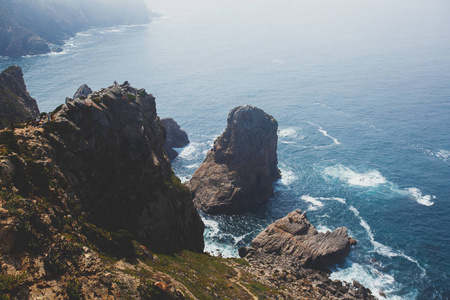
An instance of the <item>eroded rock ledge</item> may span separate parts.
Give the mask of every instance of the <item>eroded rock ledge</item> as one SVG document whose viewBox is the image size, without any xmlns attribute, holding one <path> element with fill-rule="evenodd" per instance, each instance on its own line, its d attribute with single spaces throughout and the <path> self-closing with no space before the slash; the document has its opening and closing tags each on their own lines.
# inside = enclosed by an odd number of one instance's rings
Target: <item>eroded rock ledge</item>
<svg viewBox="0 0 450 300">
<path fill-rule="evenodd" d="M 239 252 L 241 256 L 246 257 L 254 256 L 264 260 L 266 256 L 276 256 L 268 260 L 274 259 L 278 261 L 287 261 L 289 265 L 294 265 L 298 267 L 305 267 L 317 269 L 322 269 L 326 267 L 339 262 L 346 257 L 350 250 L 350 246 L 356 244 L 356 241 L 348 236 L 346 227 L 340 227 L 333 231 L 324 233 L 318 232 L 312 224 L 307 219 L 306 213 L 297 210 L 293 212 L 269 225 L 266 229 L 256 236 L 252 242 L 250 248 L 241 248 Z"/>
<path fill-rule="evenodd" d="M 222 135 L 215 140 L 213 148 L 209 151 L 205 160 L 187 184 L 194 196 L 194 202 L 197 208 L 211 214 L 217 214 L 221 213 L 230 214 L 240 213 L 254 209 L 256 205 L 266 202 L 273 194 L 273 182 L 280 178 L 280 173 L 277 167 L 277 131 L 278 125 L 276 120 L 259 108 L 248 105 L 234 108 L 228 115 L 227 127 Z"/>
</svg>

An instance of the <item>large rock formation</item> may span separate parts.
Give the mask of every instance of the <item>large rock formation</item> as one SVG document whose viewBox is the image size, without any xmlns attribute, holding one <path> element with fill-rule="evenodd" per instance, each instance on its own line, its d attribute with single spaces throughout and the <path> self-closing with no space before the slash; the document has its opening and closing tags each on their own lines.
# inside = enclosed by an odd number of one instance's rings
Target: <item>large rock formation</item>
<svg viewBox="0 0 450 300">
<path fill-rule="evenodd" d="M 252 209 L 260 203 L 266 202 L 273 194 L 274 189 L 272 183 L 280 177 L 280 173 L 277 167 L 277 121 L 260 109 L 248 105 L 234 108 L 229 114 L 227 121 L 227 127 L 222 135 L 215 140 L 213 148 L 209 151 L 205 160 L 187 184 L 194 196 L 194 202 L 197 208 L 211 214 L 226 213 L 239 213 Z"/>
<path fill-rule="evenodd" d="M 150 19 L 146 4 L 141 0 L 114 1 L 94 0 L 48 0 L 44 1 L 40 0 L 2 0 L 0 7 L 0 55 L 14 57 L 46 53 L 51 52 L 48 43 L 62 45 L 68 39 L 80 31 L 86 30 L 92 27 L 100 27 L 148 23 Z"/>
<path fill-rule="evenodd" d="M 6 127 L 11 121 L 15 123 L 34 118 L 39 115 L 39 110 L 35 99 L 30 96 L 27 90 L 23 77 L 22 69 L 17 66 L 12 66 L 4 70 L 0 75 L 0 128 Z"/>
<path fill-rule="evenodd" d="M 275 260 L 288 262 L 288 265 L 295 265 L 299 267 L 306 267 L 318 269 L 337 263 L 347 256 L 351 245 L 357 243 L 347 235 L 347 228 L 340 227 L 331 232 L 319 233 L 307 219 L 306 214 L 297 209 L 286 216 L 270 225 L 263 231 L 255 237 L 251 244 L 251 248 L 240 248 L 240 256 L 258 257 L 263 260 Z"/>
<path fill-rule="evenodd" d="M 178 152 L 172 148 L 180 148 L 184 147 L 190 143 L 187 133 L 183 130 L 182 130 L 178 124 L 174 119 L 170 118 L 165 118 L 160 121 L 166 129 L 166 140 L 164 148 L 170 160 L 174 159 L 178 156 Z"/>
<path fill-rule="evenodd" d="M 54 178 L 59 178 L 70 203 L 79 203 L 91 222 L 110 230 L 126 229 L 148 245 L 167 249 L 182 248 L 202 252 L 204 244 L 203 239 L 203 224 L 188 191 L 174 174 L 163 149 L 165 138 L 165 132 L 156 112 L 155 99 L 143 89 L 139 90 L 124 85 L 100 90 L 91 94 L 87 97 L 69 101 L 55 113 L 56 122 L 49 122 L 43 127 L 47 135 L 34 137 L 33 147 L 30 151 L 35 155 L 35 159 L 45 165 L 47 172 L 52 173 Z M 49 188 L 45 185 L 31 182 L 28 176 L 22 176 L 18 173 L 17 161 L 8 159 L 2 166 L 7 175 L 2 177 L 10 179 L 6 186 L 14 186 L 20 195 L 25 197 L 33 194 L 35 187 L 40 187 L 36 192 L 41 192 Z"/>
</svg>

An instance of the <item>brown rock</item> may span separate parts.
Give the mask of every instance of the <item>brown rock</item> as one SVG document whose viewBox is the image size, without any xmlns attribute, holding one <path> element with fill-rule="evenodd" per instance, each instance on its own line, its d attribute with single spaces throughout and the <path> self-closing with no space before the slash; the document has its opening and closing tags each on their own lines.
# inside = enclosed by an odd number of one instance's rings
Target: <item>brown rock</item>
<svg viewBox="0 0 450 300">
<path fill-rule="evenodd" d="M 248 105 L 234 108 L 229 114 L 227 122 L 227 127 L 222 135 L 215 140 L 214 147 L 208 153 L 204 162 L 196 171 L 187 185 L 194 194 L 194 202 L 197 208 L 212 214 L 224 213 L 228 214 L 239 213 L 253 209 L 260 203 L 264 203 L 272 196 L 274 191 L 272 183 L 281 177 L 277 165 L 277 131 L 278 125 L 275 119 L 260 109 Z"/>
<path fill-rule="evenodd" d="M 351 239 L 348 235 L 346 227 L 341 227 L 331 232 L 319 233 L 307 219 L 306 214 L 297 209 L 296 211 L 290 213 L 285 217 L 271 224 L 252 241 L 251 245 L 259 252 L 278 255 L 293 259 L 301 266 L 313 268 L 322 268 L 340 261 L 347 255 L 350 249 Z"/>
</svg>

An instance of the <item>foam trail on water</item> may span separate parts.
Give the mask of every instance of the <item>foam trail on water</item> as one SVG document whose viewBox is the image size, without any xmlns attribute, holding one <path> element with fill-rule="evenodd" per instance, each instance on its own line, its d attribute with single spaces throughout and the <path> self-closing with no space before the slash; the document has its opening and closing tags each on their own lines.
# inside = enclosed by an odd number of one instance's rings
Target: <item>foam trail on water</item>
<svg viewBox="0 0 450 300">
<path fill-rule="evenodd" d="M 422 276 L 426 276 L 426 270 L 420 265 L 418 261 L 400 251 L 395 251 L 391 248 L 376 241 L 373 233 L 368 223 L 361 217 L 359 211 L 353 206 L 348 207 L 360 221 L 360 225 L 365 229 L 375 251 L 379 254 L 389 258 L 396 257 L 402 257 L 413 263 L 417 265 L 422 272 Z"/>
<path fill-rule="evenodd" d="M 436 196 L 432 195 L 422 195 L 422 191 L 420 189 L 416 188 L 407 188 L 405 190 L 408 195 L 417 201 L 417 203 L 418 203 L 425 206 L 430 206 L 434 205 L 434 202 L 430 200 L 432 200 L 436 199 Z"/>
<path fill-rule="evenodd" d="M 311 203 L 311 207 L 310 205 L 309 210 L 316 210 L 320 207 L 323 207 L 324 205 L 323 203 L 317 200 L 317 198 L 312 197 L 308 195 L 304 195 L 300 198 L 304 201 Z"/>
<path fill-rule="evenodd" d="M 325 136 L 333 140 L 333 142 L 335 145 L 339 145 L 341 144 L 336 138 L 329 135 L 326 130 L 325 130 L 320 126 L 314 123 L 310 122 L 307 122 L 311 125 L 313 125 L 319 128 L 317 129 Z"/>
<path fill-rule="evenodd" d="M 386 184 L 387 182 L 386 178 L 382 176 L 380 172 L 376 170 L 372 170 L 364 173 L 360 173 L 356 172 L 349 168 L 339 164 L 334 166 L 325 168 L 324 173 L 327 176 L 335 178 L 354 186 L 369 187 L 376 187 L 382 184 Z"/>
</svg>

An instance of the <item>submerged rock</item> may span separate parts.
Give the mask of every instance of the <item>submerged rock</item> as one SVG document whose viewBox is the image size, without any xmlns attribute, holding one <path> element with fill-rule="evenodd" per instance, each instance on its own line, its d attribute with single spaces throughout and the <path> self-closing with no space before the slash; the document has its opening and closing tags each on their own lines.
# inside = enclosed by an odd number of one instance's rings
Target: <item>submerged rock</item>
<svg viewBox="0 0 450 300">
<path fill-rule="evenodd" d="M 280 178 L 280 173 L 277 167 L 277 121 L 261 109 L 248 105 L 234 108 L 229 114 L 227 122 L 227 127 L 222 135 L 215 140 L 213 148 L 209 151 L 205 160 L 187 184 L 194 196 L 194 202 L 197 208 L 208 213 L 215 214 L 224 213 L 228 214 L 239 213 L 254 209 L 258 204 L 266 202 L 273 194 L 274 190 L 272 183 Z"/>
<path fill-rule="evenodd" d="M 278 261 L 289 261 L 289 264 L 295 264 L 300 267 L 306 267 L 318 269 L 337 263 L 346 257 L 350 250 L 350 246 L 357 243 L 347 235 L 347 228 L 340 227 L 331 232 L 322 233 L 318 232 L 312 224 L 307 219 L 306 213 L 297 210 L 293 212 L 269 225 L 266 229 L 257 235 L 251 243 L 251 248 L 241 248 L 239 254 L 244 257 L 249 256 L 257 256 L 264 260 L 265 255 L 276 256 Z"/>
<path fill-rule="evenodd" d="M 82 96 L 87 96 L 92 93 L 92 91 L 90 87 L 86 84 L 83 84 L 78 88 L 73 97 L 73 99 L 76 99 L 81 97 Z"/>
<path fill-rule="evenodd" d="M 166 128 L 166 140 L 164 146 L 164 148 L 170 160 L 172 160 L 178 156 L 178 152 L 177 152 L 172 148 L 180 148 L 184 147 L 190 143 L 187 133 L 183 130 L 180 127 L 174 119 L 170 118 L 166 118 L 161 120 L 162 125 Z"/>
<path fill-rule="evenodd" d="M 0 75 L 0 128 L 7 127 L 11 121 L 15 123 L 34 118 L 39 115 L 39 109 L 35 99 L 30 96 L 27 90 L 23 77 L 22 69 L 17 66 L 12 66 L 4 70 Z"/>
</svg>

